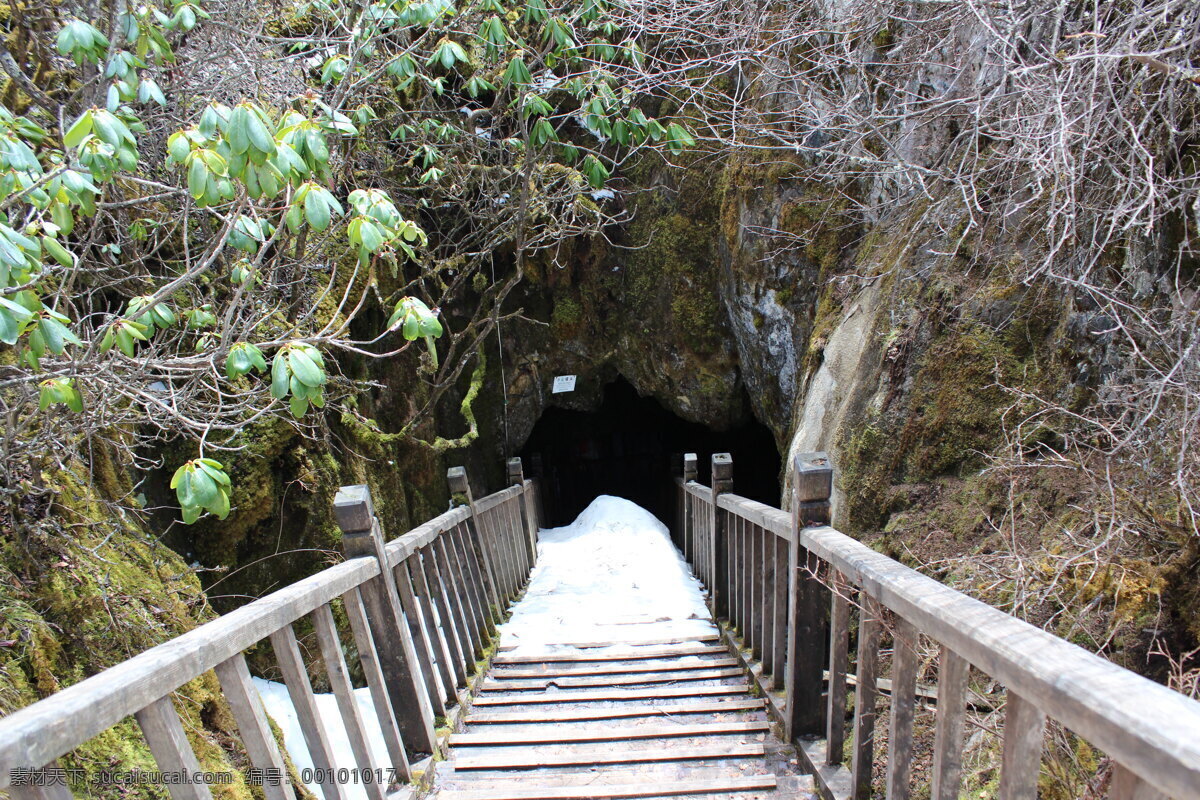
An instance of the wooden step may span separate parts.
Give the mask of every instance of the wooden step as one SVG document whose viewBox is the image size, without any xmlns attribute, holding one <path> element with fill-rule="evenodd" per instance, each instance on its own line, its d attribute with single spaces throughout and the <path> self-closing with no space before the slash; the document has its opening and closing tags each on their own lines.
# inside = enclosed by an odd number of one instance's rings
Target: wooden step
<svg viewBox="0 0 1200 800">
<path fill-rule="evenodd" d="M 773 775 L 734 777 L 723 779 L 696 780 L 610 785 L 598 785 L 594 783 L 582 786 L 554 787 L 521 786 L 504 789 L 457 790 L 441 791 L 436 796 L 438 800 L 621 800 L 625 798 L 648 798 L 711 794 L 723 796 L 733 793 L 756 791 L 772 791 L 778 783 Z"/>
<path fill-rule="evenodd" d="M 595 649 L 609 647 L 637 647 L 660 646 L 721 641 L 721 635 L 717 632 L 695 636 L 625 641 L 556 642 L 553 646 L 583 649 Z M 499 653 L 507 653 L 519 648 L 522 644 L 508 644 L 499 646 Z"/>
<path fill-rule="evenodd" d="M 732 685 L 716 686 L 668 686 L 644 689 L 630 689 L 563 691 L 536 694 L 530 693 L 481 695 L 472 702 L 473 707 L 492 706 L 562 703 L 604 702 L 688 697 L 702 697 L 745 694 L 750 690 L 746 684 Z"/>
<path fill-rule="evenodd" d="M 551 653 L 535 655 L 520 655 L 498 654 L 492 662 L 496 665 L 581 662 L 626 661 L 667 658 L 694 655 L 728 655 L 729 651 L 721 645 L 698 644 L 678 647 L 654 647 L 637 650 L 627 653 Z"/>
<path fill-rule="evenodd" d="M 747 722 L 725 722 L 688 725 L 628 726 L 614 728 L 585 730 L 502 733 L 470 733 L 454 734 L 450 736 L 450 746 L 514 746 L 544 744 L 563 744 L 581 742 L 624 741 L 643 739 L 658 739 L 729 735 L 764 732 L 770 729 L 769 723 L 762 721 Z"/>
<path fill-rule="evenodd" d="M 761 699 L 750 699 L 719 702 L 704 702 L 607 708 L 562 709 L 552 711 L 524 710 L 497 712 L 480 712 L 469 715 L 466 720 L 470 725 L 483 724 L 558 724 L 574 722 L 645 717 L 670 717 L 678 715 L 705 714 L 757 711 L 765 708 L 766 701 Z"/>
<path fill-rule="evenodd" d="M 614 664 L 600 664 L 573 669 L 497 669 L 490 675 L 493 679 L 527 679 L 619 674 L 637 674 L 671 670 L 696 670 L 739 666 L 740 662 L 733 658 L 717 658 L 689 663 L 665 661 L 654 661 L 649 663 L 628 665 Z"/>
<path fill-rule="evenodd" d="M 452 762 L 454 770 L 496 770 L 537 769 L 545 767 L 598 766 L 613 764 L 651 763 L 668 761 L 725 760 L 761 757 L 765 755 L 765 747 L 760 744 L 708 746 L 680 748 L 657 748 L 652 750 L 613 752 L 611 748 L 565 752 L 543 752 L 537 749 L 532 752 L 518 753 L 503 752 L 463 758 L 455 757 Z"/>
<path fill-rule="evenodd" d="M 722 669 L 690 671 L 680 671 L 676 670 L 635 675 L 594 676 L 586 677 L 561 677 L 536 680 L 485 680 L 481 687 L 483 692 L 508 691 L 544 690 L 553 685 L 561 689 L 594 688 L 628 685 L 639 685 L 659 683 L 671 683 L 691 681 L 718 680 L 743 676 L 743 672 L 740 667 Z"/>
</svg>

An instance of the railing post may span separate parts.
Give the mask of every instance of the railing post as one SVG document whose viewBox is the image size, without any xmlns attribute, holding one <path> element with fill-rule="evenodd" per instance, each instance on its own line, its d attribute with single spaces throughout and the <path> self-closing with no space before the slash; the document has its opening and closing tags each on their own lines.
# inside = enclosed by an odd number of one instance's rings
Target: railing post
<svg viewBox="0 0 1200 800">
<path fill-rule="evenodd" d="M 695 481 L 698 474 L 697 455 L 693 453 L 686 453 L 683 457 L 683 479 L 684 483 L 683 496 L 683 510 L 682 525 L 683 551 L 686 562 L 694 567 L 694 556 L 695 552 L 694 537 L 694 522 L 692 514 L 692 504 L 686 488 L 686 483 Z"/>
<path fill-rule="evenodd" d="M 784 686 L 786 697 L 785 731 L 789 742 L 798 736 L 815 736 L 823 733 L 825 708 L 822 697 L 826 634 L 825 614 L 830 602 L 828 590 L 820 581 L 819 559 L 800 544 L 800 532 L 804 527 L 829 524 L 832 487 L 832 468 L 826 453 L 798 453 L 794 465 L 791 497 L 792 539 L 789 545 L 788 586 L 789 605 L 786 671 Z"/>
<path fill-rule="evenodd" d="M 509 486 L 522 486 L 521 498 L 519 503 L 522 521 L 525 531 L 526 548 L 531 568 L 536 560 L 536 538 L 537 532 L 533 524 L 533 515 L 529 507 L 530 495 L 526 492 L 522 461 L 518 456 L 507 460 L 507 473 Z"/>
<path fill-rule="evenodd" d="M 503 610 L 500 599 L 498 585 L 489 550 L 484 546 L 477 521 L 474 500 L 465 468 L 460 466 L 450 468 L 447 472 L 447 479 L 452 495 L 461 496 L 471 513 L 466 522 L 469 533 L 468 537 L 474 550 L 475 557 L 482 568 L 482 573 L 491 606 L 488 618 L 500 622 Z"/>
<path fill-rule="evenodd" d="M 403 616 L 397 591 L 385 550 L 381 527 L 375 515 L 369 488 L 365 485 L 341 486 L 334 500 L 335 521 L 343 533 L 343 550 L 346 558 L 375 557 L 380 565 L 380 574 L 359 587 L 393 711 L 405 743 L 413 752 L 432 753 L 436 750 L 433 709 L 425 691 L 408 625 Z"/>
<path fill-rule="evenodd" d="M 728 566 L 729 562 L 724 519 L 718 506 L 718 499 L 721 494 L 732 491 L 733 486 L 732 473 L 733 463 L 730 453 L 718 453 L 711 456 L 712 475 L 711 480 L 711 518 L 712 542 L 711 563 L 712 586 L 710 588 L 713 619 L 719 619 L 728 615 L 728 597 L 731 584 L 728 574 Z"/>
</svg>

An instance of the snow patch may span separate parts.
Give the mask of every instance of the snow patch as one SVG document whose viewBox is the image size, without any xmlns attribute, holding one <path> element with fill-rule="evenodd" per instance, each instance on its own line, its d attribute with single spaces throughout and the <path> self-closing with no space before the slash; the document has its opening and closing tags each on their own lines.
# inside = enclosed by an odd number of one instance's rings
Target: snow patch
<svg viewBox="0 0 1200 800">
<path fill-rule="evenodd" d="M 285 684 L 254 677 L 252 680 L 262 699 L 266 711 L 282 730 L 286 749 L 301 776 L 305 776 L 315 767 L 304 738 L 295 709 Z M 330 693 L 315 694 L 319 716 L 332 749 L 335 767 L 354 771 L 358 766 L 353 754 L 334 695 Z M 389 763 L 385 744 L 368 688 L 361 688 L 354 691 L 374 763 L 386 770 Z M 367 800 L 365 786 L 352 780 L 341 787 L 347 800 Z M 322 788 L 315 783 L 306 783 L 307 788 L 319 798 L 324 798 Z"/>
<path fill-rule="evenodd" d="M 501 628 L 501 645 L 515 647 L 514 654 L 562 651 L 561 643 L 630 642 L 699 636 L 715 632 L 700 585 L 669 538 L 668 529 L 646 510 L 625 499 L 604 495 L 598 497 L 568 526 L 538 531 L 538 562 L 523 599 L 513 609 L 511 617 Z"/>
</svg>

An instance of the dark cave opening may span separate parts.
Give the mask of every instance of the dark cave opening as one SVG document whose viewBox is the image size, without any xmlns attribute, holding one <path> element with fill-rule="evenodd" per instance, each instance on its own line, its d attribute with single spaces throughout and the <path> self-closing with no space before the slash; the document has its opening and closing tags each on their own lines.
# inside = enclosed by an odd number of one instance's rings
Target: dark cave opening
<svg viewBox="0 0 1200 800">
<path fill-rule="evenodd" d="M 605 387 L 601 408 L 590 413 L 551 407 L 542 414 L 520 454 L 528 473 L 541 479 L 546 526 L 568 525 L 600 493 L 626 498 L 649 510 L 664 523 L 671 524 L 675 500 L 673 478 L 681 472 L 682 453 L 696 452 L 699 464 L 699 480 L 708 485 L 712 453 L 731 452 L 735 493 L 778 507 L 781 460 L 770 430 L 747 414 L 749 422 L 722 432 L 679 418 L 650 397 L 640 397 L 631 384 L 620 378 Z"/>
</svg>

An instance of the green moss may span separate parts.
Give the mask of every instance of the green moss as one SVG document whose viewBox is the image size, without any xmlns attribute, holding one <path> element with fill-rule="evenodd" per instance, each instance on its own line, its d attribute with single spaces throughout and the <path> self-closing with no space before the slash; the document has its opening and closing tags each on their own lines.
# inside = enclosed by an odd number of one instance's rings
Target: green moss
<svg viewBox="0 0 1200 800">
<path fill-rule="evenodd" d="M 32 522 L 16 537 L 0 536 L 0 640 L 7 642 L 0 654 L 0 714 L 29 704 L 190 629 L 210 616 L 197 579 L 178 555 L 149 538 L 134 520 L 116 515 L 82 464 L 43 475 L 46 485 L 57 491 L 51 514 Z M 135 722 L 128 718 L 62 757 L 59 764 L 83 779 L 77 790 L 95 798 L 167 797 L 165 790 L 139 786 L 132 795 L 128 787 L 100 785 L 101 773 L 131 769 L 154 769 L 154 761 Z M 176 707 L 203 769 L 232 773 L 245 762 L 234 724 L 214 675 L 208 674 L 186 684 L 175 693 Z M 98 471 L 99 481 L 125 494 L 129 484 L 111 462 Z M 251 798 L 252 794 L 238 776 L 232 785 L 213 788 L 214 798 Z"/>
<path fill-rule="evenodd" d="M 563 340 L 576 337 L 584 330 L 583 308 L 576 298 L 568 296 L 556 297 L 551 317 L 551 326 L 553 335 L 559 339 Z"/>
</svg>

